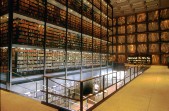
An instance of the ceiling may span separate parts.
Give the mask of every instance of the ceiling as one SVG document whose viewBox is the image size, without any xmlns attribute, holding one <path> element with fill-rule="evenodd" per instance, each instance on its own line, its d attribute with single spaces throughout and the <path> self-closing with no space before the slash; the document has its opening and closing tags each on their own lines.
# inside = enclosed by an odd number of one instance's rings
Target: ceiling
<svg viewBox="0 0 169 111">
<path fill-rule="evenodd" d="M 112 3 L 113 9 L 114 15 L 113 15 L 114 17 L 126 15 L 137 13 L 146 11 L 155 10 L 155 9 L 169 7 L 169 0 L 110 0 L 111 5 Z"/>
</svg>

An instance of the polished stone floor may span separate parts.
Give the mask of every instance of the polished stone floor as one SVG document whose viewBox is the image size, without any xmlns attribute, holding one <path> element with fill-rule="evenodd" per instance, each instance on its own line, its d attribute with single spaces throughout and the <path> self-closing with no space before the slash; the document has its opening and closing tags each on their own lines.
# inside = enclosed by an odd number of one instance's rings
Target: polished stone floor
<svg viewBox="0 0 169 111">
<path fill-rule="evenodd" d="M 121 89 L 120 91 L 116 93 L 93 110 L 96 111 L 169 111 L 169 68 L 168 70 L 167 66 L 154 66 L 156 65 L 152 66 L 147 70 L 140 76 Z"/>
</svg>

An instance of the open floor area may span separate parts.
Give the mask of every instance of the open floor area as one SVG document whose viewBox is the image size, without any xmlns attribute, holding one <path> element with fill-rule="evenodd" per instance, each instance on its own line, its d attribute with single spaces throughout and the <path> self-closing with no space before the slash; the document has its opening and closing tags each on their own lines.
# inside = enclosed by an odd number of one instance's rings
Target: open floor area
<svg viewBox="0 0 169 111">
<path fill-rule="evenodd" d="M 41 102 L 35 100 L 22 96 L 9 92 L 2 90 L 0 90 L 0 102 L 1 108 L 0 110 L 3 111 L 57 111 L 57 109 L 52 108 L 45 105 L 41 104 Z"/>
<path fill-rule="evenodd" d="M 137 78 L 128 84 L 100 105 L 93 110 L 95 111 L 169 111 L 169 68 L 168 70 L 167 66 L 159 66 L 153 65 L 155 66 L 151 66 L 150 68 Z"/>
</svg>

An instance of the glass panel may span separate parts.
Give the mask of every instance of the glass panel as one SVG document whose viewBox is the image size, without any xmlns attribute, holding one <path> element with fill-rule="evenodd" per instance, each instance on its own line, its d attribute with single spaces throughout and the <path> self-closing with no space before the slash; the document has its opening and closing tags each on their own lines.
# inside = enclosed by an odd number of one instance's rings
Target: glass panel
<svg viewBox="0 0 169 111">
<path fill-rule="evenodd" d="M 119 63 L 123 63 L 127 60 L 126 59 L 125 55 L 118 55 L 118 61 Z"/>
<path fill-rule="evenodd" d="M 149 31 L 153 31 L 158 30 L 158 22 L 153 22 L 148 24 Z"/>
<path fill-rule="evenodd" d="M 162 32 L 161 35 L 161 40 L 164 41 L 169 41 L 169 32 Z"/>
<path fill-rule="evenodd" d="M 118 45 L 118 53 L 125 53 L 125 45 Z"/>
<path fill-rule="evenodd" d="M 128 53 L 135 53 L 136 51 L 136 46 L 134 45 L 128 45 L 127 48 Z"/>
<path fill-rule="evenodd" d="M 159 44 L 149 44 L 149 52 L 152 53 L 159 52 Z"/>
<path fill-rule="evenodd" d="M 168 65 L 167 64 L 167 58 L 169 58 L 169 54 L 164 54 L 161 56 L 162 64 Z"/>
<path fill-rule="evenodd" d="M 161 52 L 165 53 L 169 53 L 169 43 L 162 43 L 161 46 Z"/>
<path fill-rule="evenodd" d="M 138 34 L 137 37 L 138 42 L 147 42 L 147 35 L 145 34 Z"/>
<path fill-rule="evenodd" d="M 152 64 L 159 64 L 160 60 L 159 55 L 152 55 Z"/>
<path fill-rule="evenodd" d="M 137 48 L 138 53 L 147 53 L 147 45 L 145 44 L 139 44 Z"/>
<path fill-rule="evenodd" d="M 145 32 L 146 30 L 146 24 L 138 24 L 137 27 L 137 32 Z"/>
<path fill-rule="evenodd" d="M 113 25 L 116 25 L 116 19 L 113 19 Z"/>
<path fill-rule="evenodd" d="M 113 46 L 113 53 L 116 53 L 116 46 Z"/>
<path fill-rule="evenodd" d="M 135 31 L 135 25 L 128 25 L 127 28 L 127 33 L 134 33 Z"/>
<path fill-rule="evenodd" d="M 152 11 L 154 12 L 149 12 L 148 15 L 148 19 L 154 21 L 154 20 L 158 20 L 159 13 L 157 12 L 159 11 Z"/>
<path fill-rule="evenodd" d="M 161 21 L 161 29 L 164 30 L 169 29 L 169 20 L 163 20 L 165 21 Z"/>
<path fill-rule="evenodd" d="M 133 14 L 132 16 L 128 16 L 127 19 L 127 24 L 135 23 L 135 16 Z"/>
<path fill-rule="evenodd" d="M 146 21 L 146 14 L 144 13 L 140 13 L 142 14 L 138 14 L 137 17 L 137 22 L 142 22 Z"/>
<path fill-rule="evenodd" d="M 118 43 L 122 43 L 120 44 L 125 43 L 125 36 L 118 36 Z"/>
<path fill-rule="evenodd" d="M 115 36 L 116 32 L 116 27 L 113 27 L 113 33 Z"/>
<path fill-rule="evenodd" d="M 165 10 L 161 10 L 160 14 L 161 18 L 166 19 L 164 18 L 169 18 L 169 9 L 163 9 Z"/>
<path fill-rule="evenodd" d="M 159 34 L 157 33 L 149 33 L 148 38 L 150 42 L 157 42 L 159 39 Z"/>
<path fill-rule="evenodd" d="M 119 26 L 118 29 L 118 34 L 124 34 L 125 32 L 125 26 Z"/>
<path fill-rule="evenodd" d="M 118 20 L 118 25 L 122 25 L 125 24 L 125 17 L 119 17 Z"/>
<path fill-rule="evenodd" d="M 127 43 L 135 43 L 135 35 L 128 35 L 127 38 Z"/>
</svg>

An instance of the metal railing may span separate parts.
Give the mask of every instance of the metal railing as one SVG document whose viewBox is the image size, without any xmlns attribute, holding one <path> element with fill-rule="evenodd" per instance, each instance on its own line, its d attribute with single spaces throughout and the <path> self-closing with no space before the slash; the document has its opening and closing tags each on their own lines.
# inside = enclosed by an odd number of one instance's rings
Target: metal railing
<svg viewBox="0 0 169 111">
<path fill-rule="evenodd" d="M 117 91 L 126 84 L 144 72 L 147 68 L 146 66 L 140 65 L 134 65 L 132 66 L 126 66 L 124 70 L 118 71 L 114 71 L 110 73 L 107 74 L 94 77 L 84 80 L 76 80 L 61 78 L 57 78 L 53 77 L 45 76 L 46 80 L 46 89 L 42 92 L 46 93 L 46 98 L 45 102 L 48 104 L 52 104 L 58 106 L 60 106 L 66 109 L 80 111 L 82 111 L 90 109 L 96 104 L 100 102 L 104 99 Z"/>
</svg>

